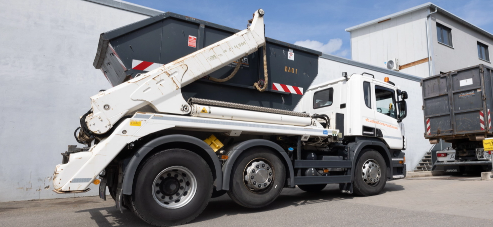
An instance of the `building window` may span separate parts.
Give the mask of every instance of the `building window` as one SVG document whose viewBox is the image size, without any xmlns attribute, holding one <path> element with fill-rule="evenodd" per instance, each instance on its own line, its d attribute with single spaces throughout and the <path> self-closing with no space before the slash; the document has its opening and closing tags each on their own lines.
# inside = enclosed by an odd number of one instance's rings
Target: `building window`
<svg viewBox="0 0 493 227">
<path fill-rule="evenodd" d="M 316 92 L 314 95 L 313 102 L 313 109 L 321 108 L 324 107 L 331 106 L 333 102 L 333 88 L 329 88 L 324 90 Z"/>
<path fill-rule="evenodd" d="M 364 81 L 363 83 L 364 97 L 365 105 L 369 108 L 371 109 L 371 91 L 370 82 Z"/>
<path fill-rule="evenodd" d="M 451 29 L 445 26 L 438 23 L 436 24 L 437 30 L 437 34 L 438 42 L 452 47 L 452 40 Z"/>
<path fill-rule="evenodd" d="M 489 62 L 489 55 L 488 46 L 482 43 L 478 42 L 477 43 L 478 55 L 479 59 L 481 59 Z"/>
</svg>

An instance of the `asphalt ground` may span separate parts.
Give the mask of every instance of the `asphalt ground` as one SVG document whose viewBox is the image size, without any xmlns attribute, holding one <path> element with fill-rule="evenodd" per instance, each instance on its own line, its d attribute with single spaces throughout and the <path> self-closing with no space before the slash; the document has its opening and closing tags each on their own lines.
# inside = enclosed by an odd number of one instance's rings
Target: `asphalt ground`
<svg viewBox="0 0 493 227">
<path fill-rule="evenodd" d="M 439 177 L 430 177 L 412 178 L 388 182 L 383 193 L 379 195 L 368 197 L 357 197 L 339 192 L 337 185 L 328 185 L 322 192 L 313 194 L 306 193 L 297 188 L 291 189 L 285 189 L 275 202 L 267 207 L 260 209 L 247 209 L 236 204 L 226 195 L 211 200 L 208 206 L 200 216 L 191 223 L 184 226 L 397 226 L 493 226 L 493 181 L 481 181 L 479 177 L 464 176 L 460 177 L 441 176 Z M 74 198 L 0 203 L 0 226 L 149 226 L 129 211 L 122 212 L 116 209 L 112 200 L 104 201 L 96 197 Z"/>
</svg>

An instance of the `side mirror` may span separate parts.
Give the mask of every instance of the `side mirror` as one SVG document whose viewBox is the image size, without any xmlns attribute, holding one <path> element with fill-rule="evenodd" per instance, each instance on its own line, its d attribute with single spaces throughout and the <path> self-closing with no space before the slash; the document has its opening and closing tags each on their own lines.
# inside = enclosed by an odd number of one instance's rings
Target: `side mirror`
<svg viewBox="0 0 493 227">
<path fill-rule="evenodd" d="M 398 102 L 397 101 L 399 113 L 398 118 L 398 122 L 401 122 L 407 115 L 407 104 L 405 100 L 403 100 Z M 407 92 L 406 95 L 407 97 Z"/>
<path fill-rule="evenodd" d="M 408 98 L 408 93 L 406 91 L 402 91 L 401 94 L 402 99 L 404 100 Z"/>
</svg>

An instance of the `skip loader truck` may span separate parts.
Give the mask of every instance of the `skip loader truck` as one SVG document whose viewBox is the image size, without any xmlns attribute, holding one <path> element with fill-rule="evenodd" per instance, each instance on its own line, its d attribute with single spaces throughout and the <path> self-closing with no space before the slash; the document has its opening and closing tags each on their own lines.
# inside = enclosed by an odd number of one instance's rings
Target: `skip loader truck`
<svg viewBox="0 0 493 227">
<path fill-rule="evenodd" d="M 56 166 L 53 184 L 56 193 L 75 193 L 86 192 L 91 184 L 99 184 L 100 198 L 106 199 L 107 189 L 119 209 L 127 208 L 149 224 L 160 226 L 184 224 L 196 218 L 206 207 L 210 199 L 227 193 L 238 205 L 250 208 L 261 208 L 273 202 L 285 187 L 292 188 L 296 187 L 308 192 L 319 192 L 328 184 L 338 184 L 343 192 L 366 196 L 375 195 L 381 192 L 387 181 L 405 177 L 404 152 L 406 145 L 402 121 L 406 116 L 406 92 L 398 89 L 392 82 L 376 80 L 371 74 L 344 74 L 338 79 L 317 85 L 311 84 L 318 75 L 318 58 L 322 53 L 264 37 L 264 11 L 260 9 L 254 13 L 247 29 L 240 31 L 193 18 L 171 13 L 165 13 L 101 34 L 94 66 L 102 71 L 113 87 L 91 97 L 91 109 L 80 118 L 80 127 L 74 133 L 77 141 L 87 146 L 79 148 L 72 144 L 63 155 L 63 163 Z"/>
</svg>

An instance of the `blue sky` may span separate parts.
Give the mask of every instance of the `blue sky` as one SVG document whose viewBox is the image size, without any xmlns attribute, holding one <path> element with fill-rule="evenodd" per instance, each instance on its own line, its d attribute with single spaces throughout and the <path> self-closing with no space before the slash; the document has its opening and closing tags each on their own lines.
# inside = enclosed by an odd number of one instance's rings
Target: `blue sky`
<svg viewBox="0 0 493 227">
<path fill-rule="evenodd" d="M 350 58 L 350 34 L 344 29 L 384 16 L 425 3 L 430 0 L 382 0 L 378 1 L 356 0 L 337 1 L 333 0 L 317 1 L 306 1 L 285 0 L 281 1 L 255 0 L 242 1 L 208 0 L 127 0 L 125 1 L 167 12 L 172 12 L 219 24 L 238 29 L 246 28 L 247 20 L 251 18 L 253 12 L 261 7 L 265 12 L 266 36 L 275 39 L 308 47 L 319 50 L 325 53 Z M 489 0 L 436 0 L 432 2 L 444 9 L 493 34 L 493 17 L 489 16 L 493 8 L 493 1 Z"/>
</svg>

